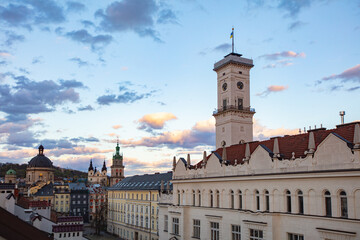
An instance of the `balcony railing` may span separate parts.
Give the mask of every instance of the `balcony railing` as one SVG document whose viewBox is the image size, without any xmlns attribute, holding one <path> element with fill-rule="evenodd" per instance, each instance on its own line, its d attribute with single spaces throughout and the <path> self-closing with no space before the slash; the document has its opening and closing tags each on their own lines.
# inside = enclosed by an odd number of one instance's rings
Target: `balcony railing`
<svg viewBox="0 0 360 240">
<path fill-rule="evenodd" d="M 213 115 L 214 115 L 230 110 L 236 110 L 249 113 L 255 113 L 255 109 L 253 108 L 248 107 L 244 107 L 233 105 L 229 105 L 224 107 L 223 107 L 219 109 L 215 109 L 215 111 L 213 111 Z"/>
</svg>

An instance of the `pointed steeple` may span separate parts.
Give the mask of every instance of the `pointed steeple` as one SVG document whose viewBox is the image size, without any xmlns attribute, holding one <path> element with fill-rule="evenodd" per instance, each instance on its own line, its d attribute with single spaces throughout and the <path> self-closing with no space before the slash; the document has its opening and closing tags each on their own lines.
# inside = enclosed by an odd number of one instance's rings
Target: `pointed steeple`
<svg viewBox="0 0 360 240">
<path fill-rule="evenodd" d="M 223 145 L 222 158 L 222 164 L 225 164 L 227 160 L 227 154 L 225 144 Z"/>
<path fill-rule="evenodd" d="M 93 167 L 92 162 L 92 158 L 90 161 L 90 165 L 88 169 L 88 171 L 94 170 Z"/>
<path fill-rule="evenodd" d="M 102 171 L 107 171 L 105 160 L 104 160 L 103 164 Z"/>
<path fill-rule="evenodd" d="M 187 166 L 189 169 L 191 165 L 190 154 L 187 154 Z"/>
<path fill-rule="evenodd" d="M 354 145 L 354 149 L 360 149 L 360 128 L 359 124 L 355 124 L 354 133 L 354 139 L 353 141 Z"/>
<path fill-rule="evenodd" d="M 246 143 L 245 150 L 245 159 L 244 160 L 248 161 L 248 159 L 249 161 L 251 156 L 249 143 Z"/>
<path fill-rule="evenodd" d="M 96 167 L 95 166 L 94 173 L 94 175 L 97 171 Z"/>
<path fill-rule="evenodd" d="M 175 171 L 176 163 L 176 158 L 174 155 L 173 160 L 173 169 L 171 170 Z"/>
<path fill-rule="evenodd" d="M 308 150 L 308 154 L 313 154 L 315 151 L 315 145 L 314 132 L 311 131 L 309 134 Z"/>
<path fill-rule="evenodd" d="M 116 153 L 116 155 L 120 155 L 120 150 L 119 143 L 119 139 L 117 139 Z"/>
<path fill-rule="evenodd" d="M 279 145 L 278 138 L 276 138 L 274 139 L 273 154 L 274 154 L 273 157 L 276 158 L 280 157 Z"/>
<path fill-rule="evenodd" d="M 207 162 L 207 155 L 205 150 L 203 153 L 203 155 L 202 164 L 200 165 L 205 166 Z"/>
</svg>

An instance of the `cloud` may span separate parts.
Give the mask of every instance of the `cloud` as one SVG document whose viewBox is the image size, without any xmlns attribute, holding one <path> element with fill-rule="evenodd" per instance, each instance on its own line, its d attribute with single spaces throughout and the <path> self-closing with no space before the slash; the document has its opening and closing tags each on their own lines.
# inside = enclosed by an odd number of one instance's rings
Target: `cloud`
<svg viewBox="0 0 360 240">
<path fill-rule="evenodd" d="M 0 20 L 10 26 L 16 27 L 20 26 L 24 26 L 27 25 L 32 16 L 31 16 L 33 13 L 31 9 L 24 5 L 20 5 L 10 4 L 6 7 L 0 6 Z"/>
<path fill-rule="evenodd" d="M 158 20 L 157 18 L 157 23 L 162 24 L 172 23 L 173 24 L 178 24 L 178 20 L 176 14 L 170 9 L 164 9 L 160 11 L 158 15 L 159 15 Z"/>
<path fill-rule="evenodd" d="M 274 85 L 272 85 L 266 88 L 268 89 L 263 92 L 255 94 L 257 95 L 256 96 L 266 97 L 264 96 L 266 96 L 273 92 L 280 92 L 285 90 L 288 89 L 288 86 Z"/>
<path fill-rule="evenodd" d="M 23 35 L 19 35 L 11 31 L 5 31 L 5 35 L 6 39 L 5 38 L 4 44 L 9 47 L 11 47 L 14 43 L 19 42 L 23 42 L 25 40 L 25 36 Z"/>
<path fill-rule="evenodd" d="M 171 9 L 160 6 L 153 0 L 124 0 L 120 2 L 114 2 L 107 6 L 106 10 L 100 9 L 96 11 L 95 16 L 101 19 L 100 26 L 103 30 L 110 32 L 119 32 L 132 31 L 136 33 L 141 37 L 149 36 L 158 42 L 162 42 L 158 33 L 155 29 L 155 23 L 154 18 L 158 15 L 157 24 L 177 23 L 177 18 L 175 13 Z"/>
<path fill-rule="evenodd" d="M 95 27 L 95 24 L 92 22 L 88 20 L 82 20 L 81 22 L 85 28 L 94 27 Z"/>
<path fill-rule="evenodd" d="M 90 105 L 88 105 L 84 107 L 80 107 L 79 106 L 78 111 L 91 111 L 96 110 Z"/>
<path fill-rule="evenodd" d="M 43 57 L 41 56 L 37 56 L 39 57 L 34 57 L 32 61 L 32 64 L 43 63 L 43 59 L 42 61 Z"/>
<path fill-rule="evenodd" d="M 360 89 L 360 86 L 356 86 L 358 87 L 353 87 L 346 90 L 348 91 L 354 91 Z"/>
<path fill-rule="evenodd" d="M 78 147 L 66 148 L 58 149 L 60 148 L 53 149 L 48 151 L 48 155 L 50 156 L 52 155 L 58 157 L 64 155 L 87 155 L 97 153 L 108 153 L 113 152 L 113 149 L 104 149 L 104 150 L 97 148 L 93 147 L 89 147 L 79 146 Z M 50 148 L 45 145 L 44 146 L 45 148 L 50 149 Z"/>
<path fill-rule="evenodd" d="M 94 51 L 100 50 L 112 42 L 113 38 L 111 35 L 91 35 L 87 30 L 83 29 L 75 31 L 72 31 L 67 33 L 64 35 L 72 40 L 85 44 L 90 45 L 91 49 Z"/>
<path fill-rule="evenodd" d="M 177 118 L 174 114 L 165 112 L 160 112 L 158 113 L 154 113 L 145 115 L 140 119 L 138 121 L 140 124 L 138 128 L 146 131 L 151 131 L 155 129 L 163 129 L 166 122 L 172 120 L 177 119 Z"/>
<path fill-rule="evenodd" d="M 215 47 L 213 50 L 214 51 L 226 52 L 230 51 L 231 47 L 231 44 L 227 43 L 223 43 L 225 44 L 221 44 Z"/>
<path fill-rule="evenodd" d="M 120 125 L 115 125 L 111 127 L 114 129 L 119 129 L 123 127 Z"/>
<path fill-rule="evenodd" d="M 66 3 L 67 7 L 67 11 L 70 12 L 79 12 L 84 11 L 86 7 L 85 6 L 84 4 L 78 2 L 70 1 Z"/>
<path fill-rule="evenodd" d="M 75 103 L 79 101 L 79 94 L 73 88 L 85 87 L 81 83 L 74 80 L 61 80 L 59 84 L 52 80 L 45 80 L 37 82 L 31 80 L 24 76 L 15 76 L 11 74 L 12 78 L 16 81 L 14 87 L 7 84 L 0 84 L 0 111 L 4 112 L 11 115 L 14 114 L 25 114 L 47 112 L 54 111 L 56 106 L 67 102 L 71 102 Z"/>
<path fill-rule="evenodd" d="M 267 60 L 278 60 L 280 58 L 300 58 L 298 57 L 305 58 L 306 56 L 306 54 L 302 52 L 301 53 L 297 53 L 292 51 L 285 51 L 281 52 L 277 52 L 277 53 L 261 55 L 259 58 L 265 58 Z"/>
<path fill-rule="evenodd" d="M 93 137 L 83 138 L 85 137 L 78 137 L 76 138 L 72 138 L 69 140 L 77 143 L 80 142 L 99 142 L 101 141 L 97 138 Z"/>
<path fill-rule="evenodd" d="M 8 58 L 12 56 L 11 54 L 6 51 L 0 51 L 0 57 Z"/>
<path fill-rule="evenodd" d="M 287 12 L 287 16 L 291 17 L 295 17 L 299 14 L 302 9 L 310 7 L 311 3 L 311 1 L 309 0 L 281 0 L 279 3 L 278 8 Z"/>
<path fill-rule="evenodd" d="M 269 68 L 273 68 L 280 67 L 289 66 L 293 65 L 293 62 L 291 60 L 285 59 L 283 60 L 279 60 L 274 63 L 272 63 L 268 64 L 263 67 L 264 69 Z"/>
<path fill-rule="evenodd" d="M 97 103 L 101 105 L 109 105 L 113 103 L 132 103 L 149 97 L 153 95 L 156 91 L 154 90 L 151 91 L 146 93 L 139 93 L 128 89 L 128 86 L 132 86 L 131 82 L 126 81 L 121 83 L 120 82 L 119 90 L 120 94 L 106 94 L 101 96 L 97 98 Z"/>
<path fill-rule="evenodd" d="M 128 69 L 128 67 L 124 66 L 120 68 L 122 69 L 121 70 L 123 71 L 127 71 Z"/>
<path fill-rule="evenodd" d="M 149 174 L 157 172 L 165 172 L 171 170 L 172 166 L 172 161 L 171 159 L 167 159 L 156 161 L 149 161 L 143 162 L 145 161 L 140 161 L 136 158 L 127 157 L 125 160 L 126 161 L 127 175 L 142 174 Z"/>
<path fill-rule="evenodd" d="M 142 146 L 151 147 L 158 147 L 179 148 L 193 148 L 197 146 L 204 146 L 208 145 L 213 146 L 215 143 L 215 128 L 199 127 L 203 125 L 194 124 L 196 125 L 190 129 L 184 130 L 169 131 L 161 133 L 155 136 L 148 137 L 144 137 L 138 140 L 130 139 L 124 140 L 120 140 L 121 144 L 128 147 Z"/>
<path fill-rule="evenodd" d="M 83 60 L 77 57 L 73 57 L 75 58 L 70 58 L 69 60 L 78 64 L 79 67 L 87 66 L 89 65 L 87 61 L 83 61 Z"/>
<path fill-rule="evenodd" d="M 291 30 L 296 30 L 304 26 L 305 24 L 306 26 L 306 23 L 301 21 L 296 21 L 292 23 L 291 23 L 289 27 L 288 26 L 288 30 L 293 31 Z"/>
<path fill-rule="evenodd" d="M 291 135 L 298 134 L 299 129 L 286 129 L 282 127 L 280 128 L 274 129 L 270 129 L 263 125 L 261 125 L 260 121 L 256 119 L 254 119 L 253 132 L 254 130 L 254 140 L 260 140 L 260 141 L 268 139 L 272 137 L 279 136 L 287 135 Z"/>
<path fill-rule="evenodd" d="M 356 83 L 360 83 L 360 64 L 357 64 L 357 65 L 346 70 L 339 74 L 334 74 L 330 76 L 322 78 L 322 81 L 339 80 L 341 80 L 341 82 L 347 82 L 351 81 Z M 321 81 L 320 82 L 321 84 Z"/>
</svg>

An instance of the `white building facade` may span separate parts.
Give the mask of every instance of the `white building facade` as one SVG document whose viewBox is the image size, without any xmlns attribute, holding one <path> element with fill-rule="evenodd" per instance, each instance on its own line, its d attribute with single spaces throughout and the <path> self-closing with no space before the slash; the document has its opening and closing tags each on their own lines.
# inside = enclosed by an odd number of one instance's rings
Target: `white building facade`
<svg viewBox="0 0 360 240">
<path fill-rule="evenodd" d="M 248 131 L 249 125 L 252 129 L 252 117 L 254 112 L 250 107 L 248 81 L 244 80 L 232 80 L 239 71 L 248 75 L 242 68 L 250 68 L 253 63 L 235 54 L 230 54 L 221 61 L 215 64 L 214 70 L 218 72 L 218 86 L 222 86 L 225 82 L 219 82 L 219 77 L 229 75 L 227 86 L 218 88 L 218 102 L 229 96 L 229 102 L 242 97 L 243 108 L 237 106 L 230 108 L 219 105 L 214 115 L 216 119 L 216 142 L 217 150 L 208 155 L 204 154 L 203 160 L 195 164 L 191 164 L 190 158 L 174 160 L 173 167 L 173 198 L 160 198 L 159 209 L 159 239 L 209 239 L 213 240 L 224 239 L 276 240 L 280 239 L 299 240 L 311 240 L 316 239 L 327 240 L 360 239 L 360 122 L 339 125 L 334 129 L 319 128 L 301 134 L 273 138 L 263 141 L 252 141 L 252 130 Z M 226 71 L 222 74 L 222 69 L 229 70 L 231 74 Z M 250 64 L 243 67 L 242 62 Z M 241 92 L 228 87 L 245 91 Z"/>
</svg>

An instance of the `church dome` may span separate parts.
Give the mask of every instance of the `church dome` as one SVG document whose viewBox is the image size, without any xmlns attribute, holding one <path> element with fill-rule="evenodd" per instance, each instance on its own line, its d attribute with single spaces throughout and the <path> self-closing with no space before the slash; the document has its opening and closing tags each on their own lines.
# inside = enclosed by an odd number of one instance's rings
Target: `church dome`
<svg viewBox="0 0 360 240">
<path fill-rule="evenodd" d="M 16 175 L 16 171 L 12 169 L 9 169 L 6 173 L 6 175 Z"/>
<path fill-rule="evenodd" d="M 39 150 L 39 154 L 30 160 L 28 164 L 28 167 L 37 167 L 52 168 L 53 166 L 53 165 L 50 159 L 48 158 L 43 154 L 44 148 L 42 145 L 40 145 Z"/>
</svg>

